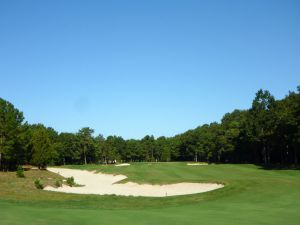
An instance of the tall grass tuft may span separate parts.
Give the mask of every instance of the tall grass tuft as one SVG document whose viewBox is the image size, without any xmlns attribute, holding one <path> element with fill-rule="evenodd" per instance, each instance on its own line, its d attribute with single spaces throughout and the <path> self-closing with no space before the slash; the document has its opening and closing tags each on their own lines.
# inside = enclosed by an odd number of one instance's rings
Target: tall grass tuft
<svg viewBox="0 0 300 225">
<path fill-rule="evenodd" d="M 18 166 L 16 173 L 16 176 L 21 178 L 25 178 L 24 169 L 23 170 L 22 166 Z"/>
<path fill-rule="evenodd" d="M 39 189 L 43 189 L 44 187 L 44 186 L 40 179 L 36 179 L 34 182 L 36 188 Z"/>
<path fill-rule="evenodd" d="M 74 177 L 73 176 L 68 178 L 67 177 L 66 183 L 67 181 L 67 184 L 71 187 L 75 185 Z"/>
</svg>

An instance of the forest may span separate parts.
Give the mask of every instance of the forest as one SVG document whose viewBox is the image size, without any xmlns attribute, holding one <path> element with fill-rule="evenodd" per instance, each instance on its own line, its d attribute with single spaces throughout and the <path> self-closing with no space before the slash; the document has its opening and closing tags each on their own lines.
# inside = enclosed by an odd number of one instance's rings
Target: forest
<svg viewBox="0 0 300 225">
<path fill-rule="evenodd" d="M 108 164 L 118 162 L 128 162 L 159 161 L 163 162 L 174 161 L 199 161 L 213 163 L 251 163 L 268 165 L 277 164 L 285 165 L 298 163 L 300 143 L 300 85 L 295 92 L 289 92 L 282 100 L 276 100 L 269 91 L 261 90 L 257 92 L 250 108 L 246 110 L 235 110 L 224 115 L 221 121 L 203 125 L 172 137 L 160 137 L 156 138 L 152 135 L 147 135 L 140 140 L 132 139 L 126 140 L 119 136 L 109 136 L 105 138 L 102 134 L 96 135 L 91 127 L 83 127 L 76 133 L 59 133 L 52 128 L 39 124 L 29 124 L 25 120 L 22 112 L 9 102 L 0 97 L 0 170 L 13 170 L 19 165 L 34 165 L 40 168 L 44 168 L 48 165 L 54 165 L 100 163 Z"/>
</svg>

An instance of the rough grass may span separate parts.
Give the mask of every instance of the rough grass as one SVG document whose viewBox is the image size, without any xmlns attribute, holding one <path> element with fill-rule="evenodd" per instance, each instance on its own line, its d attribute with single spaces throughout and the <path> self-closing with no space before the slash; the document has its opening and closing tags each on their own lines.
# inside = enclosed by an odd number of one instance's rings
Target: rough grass
<svg viewBox="0 0 300 225">
<path fill-rule="evenodd" d="M 25 171 L 25 179 L 16 178 L 15 173 L 0 173 L 0 211 L 1 217 L 0 224 L 114 224 L 118 223 L 123 225 L 130 224 L 217 224 L 250 224 L 299 224 L 300 218 L 300 170 L 265 170 L 255 165 L 226 165 L 188 166 L 184 163 L 140 163 L 125 167 L 91 165 L 83 166 L 67 166 L 71 168 L 95 170 L 107 173 L 128 175 L 128 180 L 143 183 L 153 183 L 157 184 L 183 182 L 221 182 L 227 184 L 224 188 L 207 193 L 185 196 L 161 198 L 127 197 L 111 196 L 79 195 L 50 192 L 34 189 L 33 180 L 41 176 L 45 184 L 49 183 L 54 186 L 55 180 L 60 176 L 44 171 Z M 49 176 L 53 180 L 47 180 Z"/>
</svg>

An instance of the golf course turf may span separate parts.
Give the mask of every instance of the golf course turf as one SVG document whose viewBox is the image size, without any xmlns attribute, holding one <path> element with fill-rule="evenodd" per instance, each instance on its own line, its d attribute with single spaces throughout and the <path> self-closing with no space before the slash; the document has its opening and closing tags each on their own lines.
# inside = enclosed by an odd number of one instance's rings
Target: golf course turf
<svg viewBox="0 0 300 225">
<path fill-rule="evenodd" d="M 76 165 L 66 166 L 66 168 L 96 170 L 106 173 L 121 174 L 128 176 L 127 180 L 141 183 L 162 184 L 184 182 L 212 182 L 223 183 L 226 187 L 210 192 L 192 195 L 161 198 L 131 197 L 87 195 L 81 195 L 50 192 L 35 189 L 33 182 L 35 178 L 42 178 L 45 184 L 54 184 L 55 179 L 61 179 L 58 175 L 45 171 L 25 171 L 26 178 L 17 178 L 14 172 L 0 172 L 0 224 L 26 224 L 31 225 L 36 224 L 118 224 L 122 225 L 149 224 L 214 224 L 218 225 L 227 224 L 247 224 L 251 225 L 262 224 L 276 224 L 280 225 L 299 224 L 300 218 L 300 170 L 266 170 L 259 166 L 251 165 L 238 165 L 228 164 L 201 166 L 188 166 L 184 163 L 137 163 L 127 167 L 91 165 Z"/>
</svg>

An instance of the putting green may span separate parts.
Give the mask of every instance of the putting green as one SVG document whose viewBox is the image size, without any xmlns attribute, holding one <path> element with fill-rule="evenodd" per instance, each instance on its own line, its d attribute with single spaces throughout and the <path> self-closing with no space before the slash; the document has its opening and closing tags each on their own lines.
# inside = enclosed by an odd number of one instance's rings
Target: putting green
<svg viewBox="0 0 300 225">
<path fill-rule="evenodd" d="M 299 224 L 300 218 L 300 170 L 265 170 L 253 165 L 212 165 L 200 167 L 187 166 L 186 163 L 141 163 L 125 167 L 103 166 L 94 165 L 82 166 L 68 166 L 71 168 L 97 170 L 108 173 L 121 173 L 129 177 L 129 180 L 134 182 L 159 184 L 183 182 L 221 182 L 227 185 L 223 188 L 215 191 L 194 195 L 170 197 L 161 199 L 152 198 L 86 195 L 81 195 L 47 192 L 34 189 L 28 184 L 23 186 L 33 175 L 28 174 L 24 181 L 12 174 L 9 180 L 5 174 L 0 172 L 0 224 L 120 224 L 124 225 L 145 224 L 231 224 L 281 224 Z"/>
</svg>

